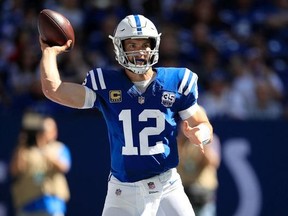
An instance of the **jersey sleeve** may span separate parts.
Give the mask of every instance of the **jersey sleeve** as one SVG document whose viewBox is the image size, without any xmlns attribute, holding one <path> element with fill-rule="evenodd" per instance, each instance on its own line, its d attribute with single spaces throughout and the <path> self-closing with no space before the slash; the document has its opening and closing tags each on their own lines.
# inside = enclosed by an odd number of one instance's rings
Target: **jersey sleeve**
<svg viewBox="0 0 288 216">
<path fill-rule="evenodd" d="M 97 91 L 106 89 L 106 84 L 104 79 L 103 72 L 101 68 L 97 68 L 97 69 L 90 70 L 87 74 L 87 75 L 85 79 L 82 84 L 85 88 L 86 92 L 85 97 L 85 102 L 83 108 L 88 108 L 97 107 L 97 103 L 95 103 L 97 100 Z"/>
<path fill-rule="evenodd" d="M 198 101 L 198 86 L 197 84 L 198 78 L 197 74 L 188 69 L 185 69 L 184 73 L 180 82 L 180 84 L 178 88 L 178 93 L 181 94 L 181 107 L 179 113 L 180 116 L 183 120 L 188 118 L 194 114 L 198 108 L 197 99 Z"/>
<path fill-rule="evenodd" d="M 59 150 L 59 154 L 58 156 L 60 161 L 65 164 L 70 168 L 67 169 L 70 169 L 71 165 L 71 154 L 69 149 L 63 144 L 62 144 Z"/>
</svg>

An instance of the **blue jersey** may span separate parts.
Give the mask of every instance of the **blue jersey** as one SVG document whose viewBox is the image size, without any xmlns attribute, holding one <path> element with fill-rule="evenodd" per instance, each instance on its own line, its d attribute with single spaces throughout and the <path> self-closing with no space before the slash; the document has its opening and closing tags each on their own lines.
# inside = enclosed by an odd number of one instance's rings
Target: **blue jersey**
<svg viewBox="0 0 288 216">
<path fill-rule="evenodd" d="M 106 70 L 98 68 L 89 72 L 83 84 L 94 91 L 97 95 L 94 107 L 98 108 L 102 113 L 107 123 L 111 155 L 111 173 L 118 179 L 123 182 L 133 182 L 152 177 L 178 165 L 179 160 L 176 140 L 177 132 L 177 122 L 182 118 L 186 118 L 190 117 L 188 111 L 191 107 L 196 106 L 198 94 L 197 85 L 197 75 L 186 68 L 168 68 L 161 67 L 153 69 L 156 71 L 156 77 L 150 84 L 144 93 L 140 93 L 131 81 L 122 70 Z"/>
</svg>

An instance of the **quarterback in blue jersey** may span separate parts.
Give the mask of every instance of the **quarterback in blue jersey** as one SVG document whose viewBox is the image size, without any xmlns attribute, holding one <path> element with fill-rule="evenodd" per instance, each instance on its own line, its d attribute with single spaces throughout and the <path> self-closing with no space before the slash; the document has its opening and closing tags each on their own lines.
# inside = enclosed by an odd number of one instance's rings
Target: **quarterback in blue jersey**
<svg viewBox="0 0 288 216">
<path fill-rule="evenodd" d="M 159 54 L 160 35 L 154 24 L 148 19 L 141 15 L 129 15 L 122 20 L 116 28 L 113 36 L 109 36 L 113 42 L 116 59 L 123 69 L 115 70 L 100 68 L 95 68 L 88 72 L 85 81 L 81 84 L 62 82 L 57 66 L 57 55 L 64 52 L 71 44 L 70 40 L 63 46 L 50 47 L 40 39 L 42 52 L 41 67 L 41 77 L 43 93 L 50 99 L 65 106 L 84 109 L 96 108 L 102 112 L 107 124 L 110 143 L 111 161 L 111 174 L 108 184 L 108 189 L 102 216 L 136 216 L 140 215 L 159 216 L 191 216 L 195 215 L 192 207 L 183 189 L 181 179 L 176 169 L 179 160 L 176 140 L 179 128 L 191 143 L 199 146 L 203 152 L 203 144 L 209 143 L 212 138 L 213 129 L 205 113 L 197 104 L 198 93 L 197 86 L 197 75 L 186 68 L 153 67 L 158 62 Z"/>
</svg>

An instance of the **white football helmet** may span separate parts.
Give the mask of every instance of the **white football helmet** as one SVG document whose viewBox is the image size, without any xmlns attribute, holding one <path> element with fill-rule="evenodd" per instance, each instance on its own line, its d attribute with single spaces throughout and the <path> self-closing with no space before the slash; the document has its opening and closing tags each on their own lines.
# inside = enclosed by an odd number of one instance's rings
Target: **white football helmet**
<svg viewBox="0 0 288 216">
<path fill-rule="evenodd" d="M 158 62 L 159 56 L 159 51 L 160 39 L 161 33 L 159 34 L 154 24 L 148 19 L 142 15 L 129 15 L 124 18 L 118 25 L 114 33 L 114 37 L 110 35 L 109 36 L 112 40 L 114 47 L 114 51 L 116 55 L 116 59 L 120 65 L 137 74 L 142 74 L 146 73 L 149 68 Z M 142 65 L 137 65 L 136 59 L 132 62 L 128 60 L 128 56 L 135 56 L 135 52 L 125 52 L 123 45 L 123 40 L 130 39 L 143 39 L 143 38 L 147 39 L 151 39 L 152 45 L 151 50 L 145 50 L 145 52 L 148 52 L 149 60 Z"/>
</svg>

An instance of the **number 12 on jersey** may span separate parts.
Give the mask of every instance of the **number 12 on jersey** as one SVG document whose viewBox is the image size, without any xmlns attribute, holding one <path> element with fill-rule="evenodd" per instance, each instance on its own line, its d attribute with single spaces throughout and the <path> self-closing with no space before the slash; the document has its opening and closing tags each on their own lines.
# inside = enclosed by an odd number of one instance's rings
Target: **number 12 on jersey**
<svg viewBox="0 0 288 216">
<path fill-rule="evenodd" d="M 154 118 L 156 121 L 156 127 L 146 127 L 141 130 L 138 134 L 134 134 L 132 130 L 132 117 L 130 109 L 126 109 L 121 111 L 119 115 L 119 120 L 123 122 L 124 137 L 125 141 L 125 146 L 122 147 L 122 155 L 152 155 L 157 154 L 164 153 L 165 150 L 163 142 L 161 141 L 156 142 L 154 145 L 149 146 L 149 141 L 148 136 L 158 135 L 165 130 L 165 117 L 163 113 L 159 110 L 151 109 L 146 109 L 142 111 L 138 117 L 137 121 L 134 120 L 133 123 L 139 123 L 148 121 L 148 119 Z M 139 136 L 139 150 L 133 143 L 133 136 Z"/>
</svg>

